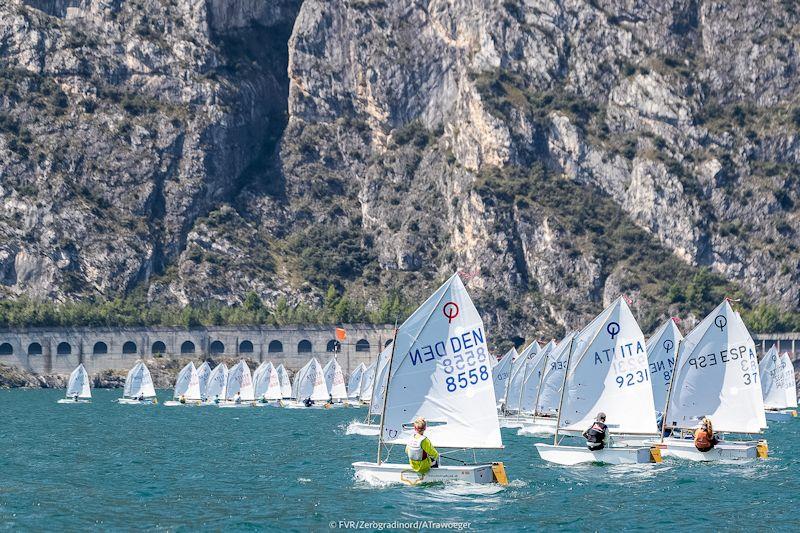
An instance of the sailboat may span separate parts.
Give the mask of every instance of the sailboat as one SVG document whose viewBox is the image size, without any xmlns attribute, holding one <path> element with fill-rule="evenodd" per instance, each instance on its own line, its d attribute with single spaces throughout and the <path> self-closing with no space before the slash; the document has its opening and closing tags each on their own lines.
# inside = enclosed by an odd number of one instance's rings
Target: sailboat
<svg viewBox="0 0 800 533">
<path fill-rule="evenodd" d="M 498 410 L 501 410 L 505 402 L 506 392 L 508 383 L 511 373 L 512 364 L 514 360 L 519 355 L 513 346 L 493 368 L 493 384 L 495 392 L 495 398 Z"/>
<path fill-rule="evenodd" d="M 201 399 L 209 397 L 206 394 L 208 381 L 212 370 L 208 362 L 206 361 L 197 369 L 197 373 L 199 385 L 200 397 Z"/>
<path fill-rule="evenodd" d="M 348 401 L 353 405 L 359 403 L 359 396 L 363 375 L 366 369 L 366 365 L 362 362 L 352 373 L 349 378 L 347 387 L 348 395 Z"/>
<path fill-rule="evenodd" d="M 364 404 L 369 404 L 372 394 L 372 386 L 378 370 L 377 365 L 377 361 L 374 361 L 366 368 L 362 376 L 361 385 L 358 396 L 361 403 Z"/>
<path fill-rule="evenodd" d="M 257 379 L 254 384 L 254 394 L 259 403 L 258 406 L 269 405 L 279 405 L 278 402 L 282 399 L 282 395 L 279 373 L 270 361 L 259 374 Z"/>
<path fill-rule="evenodd" d="M 667 397 L 663 420 L 665 431 L 672 435 L 655 441 L 663 455 L 698 461 L 749 459 L 767 456 L 766 441 L 722 439 L 712 450 L 703 453 L 697 450 L 692 439 L 682 438 L 684 434 L 698 427 L 704 416 L 708 417 L 718 438 L 725 434 L 759 434 L 766 426 L 766 422 L 755 345 L 745 325 L 726 298 L 681 342 L 676 357 L 675 369 Z"/>
<path fill-rule="evenodd" d="M 503 463 L 466 463 L 455 466 L 441 465 L 423 475 L 411 469 L 404 454 L 401 462 L 389 463 L 383 452 L 386 445 L 407 444 L 412 434 L 413 420 L 420 415 L 428 420 L 426 435 L 437 449 L 502 449 L 502 440 L 496 407 L 491 368 L 483 323 L 459 276 L 455 273 L 396 330 L 387 372 L 387 382 L 379 435 L 377 462 L 353 462 L 356 478 L 370 482 L 407 483 L 460 481 L 478 483 L 507 482 Z"/>
<path fill-rule="evenodd" d="M 521 403 L 529 367 L 536 364 L 540 355 L 540 346 L 536 341 L 532 341 L 520 354 L 514 361 L 511 372 L 505 397 L 505 402 L 501 410 L 500 421 L 501 428 L 520 428 L 526 423 L 526 417 L 521 414 Z"/>
<path fill-rule="evenodd" d="M 241 360 L 229 370 L 224 397 L 225 401 L 218 404 L 218 407 L 233 408 L 251 407 L 255 399 L 254 392 L 254 388 L 250 368 L 244 360 Z"/>
<path fill-rule="evenodd" d="M 283 364 L 279 364 L 276 368 L 276 372 L 277 372 L 281 389 L 281 393 L 282 399 L 288 399 L 292 398 L 292 385 L 288 373 Z"/>
<path fill-rule="evenodd" d="M 544 437 L 555 435 L 558 408 L 571 342 L 578 332 L 571 332 L 548 352 L 541 362 L 542 367 L 539 384 L 531 411 L 532 419 L 524 424 L 518 431 L 518 435 Z"/>
<path fill-rule="evenodd" d="M 261 374 L 267 369 L 268 365 L 272 364 L 267 362 L 262 362 L 256 369 L 252 374 L 252 380 L 255 388 L 257 384 Z M 258 395 L 256 392 L 256 398 Z"/>
<path fill-rule="evenodd" d="M 627 464 L 661 462 L 659 450 L 648 446 L 633 446 L 616 444 L 613 439 L 602 450 L 590 450 L 584 445 L 564 445 L 558 437 L 565 431 L 579 434 L 590 427 L 599 411 L 607 413 L 608 427 L 610 435 L 657 435 L 656 419 L 649 373 L 645 339 L 625 299 L 620 296 L 576 336 L 571 340 L 559 405 L 557 426 L 553 444 L 536 443 L 536 448 L 542 460 L 567 466 L 585 463 Z"/>
<path fill-rule="evenodd" d="M 164 402 L 164 406 L 200 405 L 201 401 L 199 378 L 194 363 L 190 361 L 179 373 L 176 380 L 173 396 L 173 400 Z"/>
<path fill-rule="evenodd" d="M 325 381 L 322 367 L 316 358 L 313 358 L 297 373 L 294 385 L 294 396 L 297 401 L 284 403 L 284 407 L 291 408 L 323 408 L 328 407 L 329 394 Z"/>
<path fill-rule="evenodd" d="M 123 394 L 123 397 L 117 400 L 118 403 L 125 404 L 150 404 L 157 403 L 156 395 L 151 375 L 148 368 L 142 361 L 138 361 L 128 373 L 126 377 Z"/>
<path fill-rule="evenodd" d="M 224 400 L 226 393 L 226 388 L 228 380 L 228 368 L 224 363 L 220 363 L 214 367 L 209 375 L 203 400 L 204 404 L 217 404 Z"/>
<path fill-rule="evenodd" d="M 658 416 L 662 415 L 661 411 L 666 403 L 666 398 L 675 364 L 675 359 L 678 346 L 683 340 L 683 336 L 677 326 L 677 319 L 673 317 L 669 319 L 660 326 L 647 341 L 647 350 L 654 403 Z"/>
<path fill-rule="evenodd" d="M 520 408 L 523 424 L 517 434 L 522 435 L 530 435 L 540 437 L 552 436 L 555 432 L 556 420 L 552 417 L 536 416 L 536 409 L 542 385 L 544 375 L 551 355 L 557 346 L 553 339 L 541 349 L 536 359 L 529 364 L 523 386 Z"/>
<path fill-rule="evenodd" d="M 392 350 L 391 345 L 383 349 L 374 366 L 375 370 L 375 376 L 372 381 L 378 385 L 371 388 L 371 395 L 369 399 L 368 409 L 366 417 L 363 422 L 354 421 L 349 424 L 346 430 L 346 434 L 354 434 L 368 436 L 377 436 L 380 431 L 380 427 L 376 420 L 382 414 L 386 385 L 386 378 L 388 370 L 388 364 Z"/>
<path fill-rule="evenodd" d="M 345 386 L 343 370 L 334 355 L 323 369 L 323 373 L 329 394 L 329 399 L 333 405 L 344 406 L 343 402 L 347 399 L 347 391 Z"/>
<path fill-rule="evenodd" d="M 787 352 L 779 357 L 777 347 L 773 345 L 759 364 L 759 371 L 767 421 L 785 421 L 797 416 L 797 406 L 796 385 L 794 368 Z"/>
<path fill-rule="evenodd" d="M 89 376 L 81 362 L 72 372 L 69 377 L 66 393 L 66 398 L 58 400 L 58 403 L 65 403 L 69 404 L 80 403 L 91 403 L 91 393 Z"/>
</svg>

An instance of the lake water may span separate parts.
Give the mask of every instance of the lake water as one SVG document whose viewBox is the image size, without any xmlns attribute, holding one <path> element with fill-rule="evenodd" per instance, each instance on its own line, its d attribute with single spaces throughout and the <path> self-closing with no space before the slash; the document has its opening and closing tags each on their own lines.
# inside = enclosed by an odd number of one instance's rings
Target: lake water
<svg viewBox="0 0 800 533">
<path fill-rule="evenodd" d="M 482 486 L 374 487 L 353 481 L 351 463 L 357 460 L 374 460 L 377 446 L 371 437 L 344 435 L 347 422 L 364 416 L 365 409 L 316 410 L 185 408 L 119 405 L 112 402 L 122 391 L 95 390 L 91 405 L 58 405 L 63 390 L 2 390 L 0 398 L 0 528 L 17 530 L 154 529 L 177 530 L 330 530 L 331 521 L 413 522 L 418 520 L 470 522 L 472 530 L 542 530 L 688 529 L 702 526 L 716 529 L 779 529 L 797 531 L 800 526 L 795 502 L 800 492 L 800 445 L 797 438 L 800 419 L 776 425 L 768 431 L 770 459 L 736 464 L 696 464 L 665 460 L 664 464 L 635 467 L 555 467 L 541 461 L 534 450 L 535 439 L 517 436 L 515 430 L 503 430 L 505 447 L 496 458 L 505 461 L 510 487 Z M 158 392 L 162 401 L 170 397 L 167 391 Z"/>
</svg>

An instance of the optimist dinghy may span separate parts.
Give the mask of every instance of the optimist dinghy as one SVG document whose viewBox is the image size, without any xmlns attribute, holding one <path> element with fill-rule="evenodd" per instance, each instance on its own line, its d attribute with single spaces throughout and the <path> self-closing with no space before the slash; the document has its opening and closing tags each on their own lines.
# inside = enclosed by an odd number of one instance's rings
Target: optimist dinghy
<svg viewBox="0 0 800 533">
<path fill-rule="evenodd" d="M 610 434 L 642 435 L 657 435 L 656 418 L 649 375 L 645 339 L 624 298 L 620 297 L 572 339 L 558 413 L 558 422 L 553 444 L 535 444 L 540 457 L 546 461 L 564 465 L 574 465 L 583 463 L 630 464 L 657 462 L 661 460 L 658 450 L 647 446 L 616 445 L 613 440 L 601 450 L 591 450 L 584 446 L 560 444 L 559 431 L 580 433 L 591 426 L 598 411 L 606 412 Z"/>
<path fill-rule="evenodd" d="M 539 437 L 554 437 L 557 423 L 557 413 L 570 345 L 577 332 L 572 332 L 548 352 L 541 362 L 543 366 L 540 377 L 540 383 L 537 389 L 532 410 L 532 417 L 527 419 L 519 430 L 517 435 Z"/>
<path fill-rule="evenodd" d="M 279 403 L 282 398 L 282 394 L 279 375 L 277 370 L 271 362 L 265 364 L 254 385 L 254 392 L 258 406 L 279 406 Z"/>
<path fill-rule="evenodd" d="M 254 390 L 251 372 L 248 365 L 242 359 L 228 372 L 228 380 L 226 386 L 225 397 L 225 401 L 217 405 L 221 408 L 239 408 L 252 407 L 255 399 Z"/>
<path fill-rule="evenodd" d="M 416 484 L 422 482 L 441 482 L 458 481 L 476 483 L 507 483 L 503 463 L 485 463 L 439 466 L 422 475 L 411 469 L 405 454 L 400 462 L 388 462 L 388 454 L 384 457 L 384 446 L 408 443 L 413 431 L 413 420 L 420 415 L 429 421 L 426 435 L 437 449 L 501 449 L 502 441 L 496 407 L 491 368 L 483 324 L 459 276 L 455 274 L 446 282 L 396 330 L 388 365 L 386 390 L 379 437 L 377 462 L 353 462 L 356 478 L 367 482 Z"/>
<path fill-rule="evenodd" d="M 164 406 L 201 405 L 200 388 L 200 383 L 194 363 L 190 361 L 180 372 L 177 377 L 173 395 L 173 400 L 164 402 Z"/>
<path fill-rule="evenodd" d="M 156 395 L 151 375 L 148 368 L 142 361 L 138 361 L 128 373 L 126 377 L 123 394 L 123 398 L 116 401 L 119 403 L 133 405 L 157 403 Z"/>
<path fill-rule="evenodd" d="M 333 356 L 323 369 L 323 373 L 326 385 L 329 395 L 329 400 L 332 400 L 333 406 L 340 407 L 346 406 L 343 402 L 347 400 L 347 391 L 345 385 L 344 374 L 342 369 L 335 356 Z"/>
<path fill-rule="evenodd" d="M 278 375 L 281 391 L 281 395 L 282 399 L 288 399 L 292 398 L 292 385 L 288 373 L 283 364 L 281 364 L 276 367 L 276 371 Z"/>
<path fill-rule="evenodd" d="M 360 404 L 359 396 L 363 375 L 366 369 L 366 365 L 362 362 L 352 373 L 349 378 L 347 387 L 348 395 L 348 402 L 352 405 Z"/>
<path fill-rule="evenodd" d="M 669 319 L 659 327 L 647 341 L 647 349 L 650 374 L 653 392 L 654 405 L 658 411 L 664 409 L 672 375 L 675 365 L 675 360 L 678 346 L 683 340 L 683 336 L 677 326 L 677 319 L 673 317 Z"/>
<path fill-rule="evenodd" d="M 227 367 L 223 362 L 214 367 L 211 371 L 208 377 L 203 403 L 203 405 L 213 405 L 218 404 L 223 401 L 225 397 L 229 371 Z"/>
<path fill-rule="evenodd" d="M 317 408 L 328 408 L 329 393 L 325 381 L 322 367 L 316 358 L 312 358 L 297 374 L 294 385 L 295 391 L 294 396 L 298 400 L 290 402 L 284 402 L 282 407 L 296 409 Z"/>
<path fill-rule="evenodd" d="M 766 441 L 721 440 L 712 450 L 705 452 L 697 450 L 692 439 L 681 438 L 681 434 L 695 429 L 705 416 L 711 420 L 715 434 L 719 439 L 724 433 L 747 434 L 760 434 L 766 425 L 755 345 L 744 323 L 726 299 L 686 336 L 678 348 L 675 370 L 670 386 L 663 419 L 665 429 L 673 435 L 653 442 L 664 455 L 694 461 L 706 461 L 748 459 L 767 456 Z"/>
<path fill-rule="evenodd" d="M 91 403 L 91 393 L 89 377 L 82 363 L 80 363 L 72 372 L 69 377 L 66 393 L 66 398 L 59 399 L 57 403 L 69 404 L 86 403 Z"/>
<path fill-rule="evenodd" d="M 785 421 L 797 416 L 797 406 L 796 385 L 794 367 L 787 353 L 779 356 L 776 346 L 772 346 L 759 364 L 759 371 L 767 421 Z"/>
<path fill-rule="evenodd" d="M 211 372 L 211 368 L 208 362 L 204 362 L 200 367 L 196 369 L 198 378 L 200 394 L 201 399 L 207 397 L 206 391 L 208 382 Z"/>
<path fill-rule="evenodd" d="M 502 358 L 502 359 L 493 366 L 493 385 L 495 393 L 495 399 L 498 411 L 501 411 L 506 401 L 506 393 L 514 359 L 519 356 L 516 349 L 512 347 Z"/>
<path fill-rule="evenodd" d="M 379 419 L 383 410 L 383 405 L 385 397 L 386 383 L 386 378 L 388 370 L 388 365 L 392 350 L 391 345 L 384 349 L 379 356 L 375 366 L 376 373 L 372 381 L 379 384 L 372 388 L 372 394 L 369 400 L 368 411 L 364 422 L 352 422 L 347 426 L 346 434 L 352 434 L 368 436 L 377 436 L 380 431 Z"/>
<path fill-rule="evenodd" d="M 507 389 L 505 395 L 505 400 L 502 406 L 499 421 L 501 428 L 521 428 L 528 418 L 521 413 L 521 401 L 525 384 L 525 380 L 529 366 L 537 359 L 540 352 L 540 347 L 536 341 L 532 341 L 516 358 L 513 362 Z"/>
</svg>

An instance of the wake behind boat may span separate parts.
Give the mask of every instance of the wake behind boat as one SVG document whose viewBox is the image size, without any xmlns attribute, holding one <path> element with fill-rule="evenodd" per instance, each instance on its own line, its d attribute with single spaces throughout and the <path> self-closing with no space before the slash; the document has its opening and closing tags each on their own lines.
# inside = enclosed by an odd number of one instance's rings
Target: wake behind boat
<svg viewBox="0 0 800 533">
<path fill-rule="evenodd" d="M 377 462 L 353 462 L 356 478 L 371 483 L 404 483 L 413 485 L 423 482 L 435 482 L 508 483 L 502 463 L 466 463 L 456 466 L 441 466 L 427 470 L 414 470 L 408 462 L 389 462 L 383 452 L 386 445 L 410 444 L 412 435 L 411 424 L 420 416 L 429 420 L 429 428 L 425 436 L 439 449 L 501 449 L 502 441 L 496 407 L 491 368 L 483 324 L 458 274 L 454 274 L 396 330 L 388 365 L 386 390 L 380 425 Z"/>
</svg>

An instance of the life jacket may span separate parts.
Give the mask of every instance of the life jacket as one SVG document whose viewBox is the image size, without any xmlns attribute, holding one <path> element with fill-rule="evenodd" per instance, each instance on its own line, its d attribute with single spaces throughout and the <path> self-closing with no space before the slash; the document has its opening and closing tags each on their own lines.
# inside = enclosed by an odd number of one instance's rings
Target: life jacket
<svg viewBox="0 0 800 533">
<path fill-rule="evenodd" d="M 427 458 L 429 456 L 422 447 L 422 443 L 428 437 L 415 433 L 410 440 L 407 446 L 407 455 L 411 461 L 421 461 Z"/>
<path fill-rule="evenodd" d="M 709 436 L 707 430 L 700 429 L 696 431 L 694 440 L 695 446 L 699 451 L 704 452 L 710 451 L 714 446 L 712 440 Z"/>
<path fill-rule="evenodd" d="M 601 422 L 597 421 L 587 430 L 586 434 L 587 442 L 595 444 L 601 444 L 604 442 L 607 426 Z"/>
</svg>

